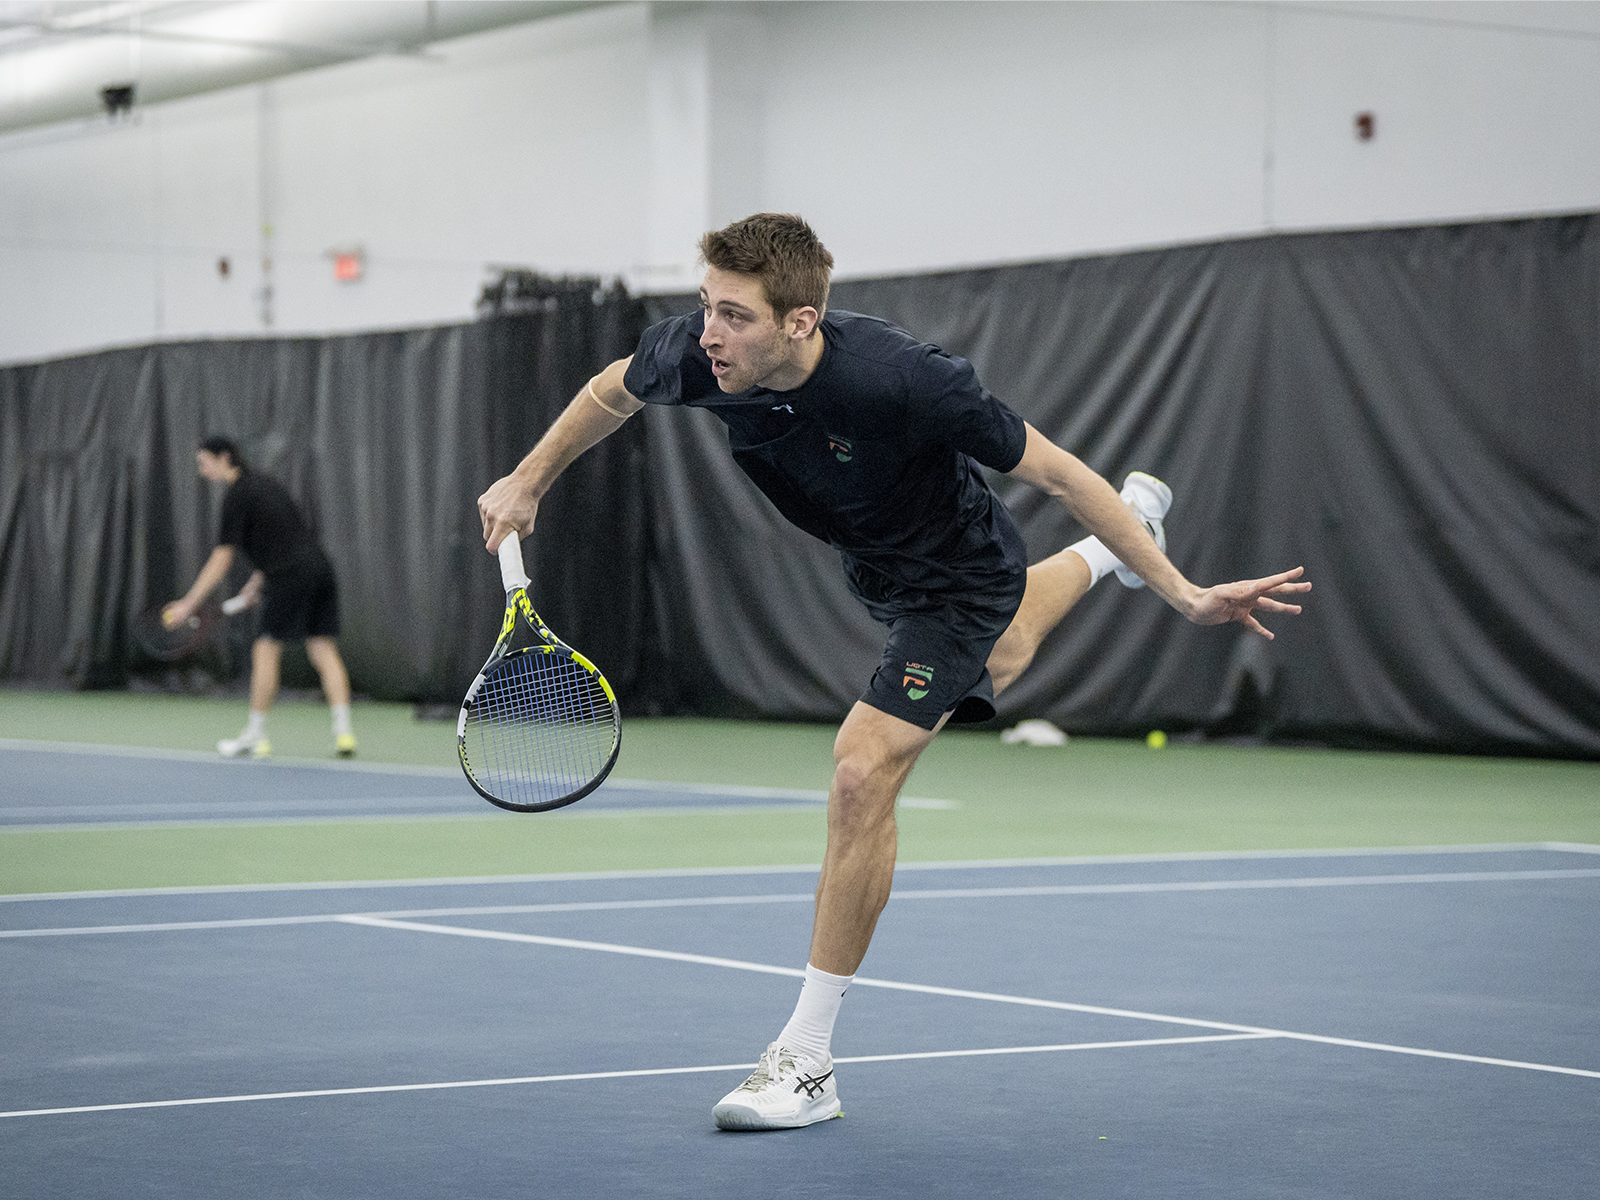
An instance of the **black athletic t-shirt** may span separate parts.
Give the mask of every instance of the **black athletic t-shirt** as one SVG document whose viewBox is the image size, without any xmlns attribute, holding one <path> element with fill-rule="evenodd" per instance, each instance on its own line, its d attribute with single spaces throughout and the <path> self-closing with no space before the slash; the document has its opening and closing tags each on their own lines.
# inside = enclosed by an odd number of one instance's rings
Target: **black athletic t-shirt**
<svg viewBox="0 0 1600 1200">
<path fill-rule="evenodd" d="M 279 483 L 268 476 L 246 469 L 229 488 L 223 499 L 219 544 L 236 546 L 249 557 L 253 565 L 269 577 L 294 569 L 321 554 L 320 547 L 288 491 Z"/>
<path fill-rule="evenodd" d="M 978 589 L 1026 570 L 1026 548 L 1009 514 L 977 469 L 977 463 L 1010 472 L 1022 458 L 1027 435 L 1023 420 L 981 386 L 970 364 L 877 318 L 830 310 L 821 321 L 824 351 L 816 369 L 800 387 L 782 393 L 759 387 L 735 394 L 722 393 L 699 341 L 704 329 L 704 314 L 698 311 L 652 325 L 643 335 L 624 378 L 625 389 L 641 402 L 708 408 L 726 424 L 735 461 L 789 521 L 840 550 L 853 577 L 859 564 L 872 568 L 899 586 L 930 592 Z"/>
</svg>

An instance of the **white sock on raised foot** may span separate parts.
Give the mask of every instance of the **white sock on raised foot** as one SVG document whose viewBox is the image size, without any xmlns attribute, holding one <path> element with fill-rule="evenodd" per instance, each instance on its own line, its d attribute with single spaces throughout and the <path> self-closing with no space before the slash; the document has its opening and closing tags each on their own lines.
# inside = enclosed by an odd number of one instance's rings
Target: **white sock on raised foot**
<svg viewBox="0 0 1600 1200">
<path fill-rule="evenodd" d="M 332 731 L 336 737 L 348 735 L 353 732 L 351 721 L 351 708 L 349 704 L 330 705 L 332 720 Z"/>
<path fill-rule="evenodd" d="M 1066 548 L 1081 556 L 1091 571 L 1091 587 L 1103 577 L 1124 566 L 1120 559 L 1095 536 L 1090 536 Z"/>
<path fill-rule="evenodd" d="M 252 741 L 259 740 L 265 737 L 265 725 L 266 713 L 250 710 L 246 726 L 242 736 L 243 740 Z"/>
<path fill-rule="evenodd" d="M 794 1012 L 778 1038 L 778 1043 L 787 1049 L 807 1054 L 819 1061 L 827 1060 L 831 1052 L 831 1034 L 845 992 L 854 976 L 840 976 L 821 971 L 808 963 L 805 970 L 805 981 Z"/>
</svg>

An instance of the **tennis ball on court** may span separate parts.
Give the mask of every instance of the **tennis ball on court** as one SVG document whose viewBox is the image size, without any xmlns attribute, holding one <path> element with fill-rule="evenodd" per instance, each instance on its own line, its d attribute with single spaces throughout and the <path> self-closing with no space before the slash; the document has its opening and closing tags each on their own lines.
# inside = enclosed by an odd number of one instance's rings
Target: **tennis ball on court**
<svg viewBox="0 0 1600 1200">
<path fill-rule="evenodd" d="M 1167 743 L 1167 735 L 1160 729 L 1150 731 L 1147 735 L 1146 740 L 1147 746 L 1152 749 L 1159 749 L 1164 748 Z"/>
</svg>

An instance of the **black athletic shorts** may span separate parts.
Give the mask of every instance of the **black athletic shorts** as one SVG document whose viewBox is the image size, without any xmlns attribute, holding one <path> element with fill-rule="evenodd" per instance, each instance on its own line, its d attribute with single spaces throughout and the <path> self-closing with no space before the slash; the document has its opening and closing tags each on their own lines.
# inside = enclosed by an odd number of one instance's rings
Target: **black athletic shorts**
<svg viewBox="0 0 1600 1200">
<path fill-rule="evenodd" d="M 336 637 L 340 630 L 336 579 L 327 557 L 320 550 L 314 555 L 304 555 L 288 567 L 269 576 L 265 584 L 262 608 L 261 635 L 280 641 L 291 641 L 317 636 Z"/>
<path fill-rule="evenodd" d="M 1025 571 L 986 581 L 970 590 L 931 593 L 901 587 L 872 569 L 847 558 L 846 575 L 851 590 L 877 620 L 890 626 L 890 634 L 882 659 L 861 702 L 930 731 L 947 711 L 953 724 L 990 720 L 995 714 L 993 684 L 986 665 L 991 650 L 1019 609 L 1027 581 Z"/>
</svg>

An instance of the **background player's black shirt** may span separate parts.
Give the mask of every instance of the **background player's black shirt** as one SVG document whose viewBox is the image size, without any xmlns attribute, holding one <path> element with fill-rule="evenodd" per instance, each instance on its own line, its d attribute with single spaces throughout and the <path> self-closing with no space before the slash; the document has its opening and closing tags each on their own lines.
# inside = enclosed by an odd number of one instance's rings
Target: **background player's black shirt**
<svg viewBox="0 0 1600 1200">
<path fill-rule="evenodd" d="M 237 546 L 248 556 L 254 566 L 270 578 L 316 559 L 322 552 L 289 492 L 273 478 L 246 469 L 229 488 L 223 499 L 219 544 Z"/>
<path fill-rule="evenodd" d="M 1013 521 L 974 463 L 1009 472 L 1021 460 L 1027 439 L 1024 421 L 980 385 L 970 364 L 876 318 L 845 312 L 827 312 L 820 325 L 825 347 L 817 368 L 799 388 L 779 393 L 759 387 L 737 394 L 722 393 L 699 342 L 705 323 L 699 311 L 659 323 L 646 330 L 624 378 L 627 391 L 642 402 L 709 408 L 726 424 L 735 461 L 789 521 L 840 550 L 853 577 L 861 565 L 873 568 L 895 584 L 924 591 L 967 590 L 1026 570 L 1026 550 Z"/>
</svg>

